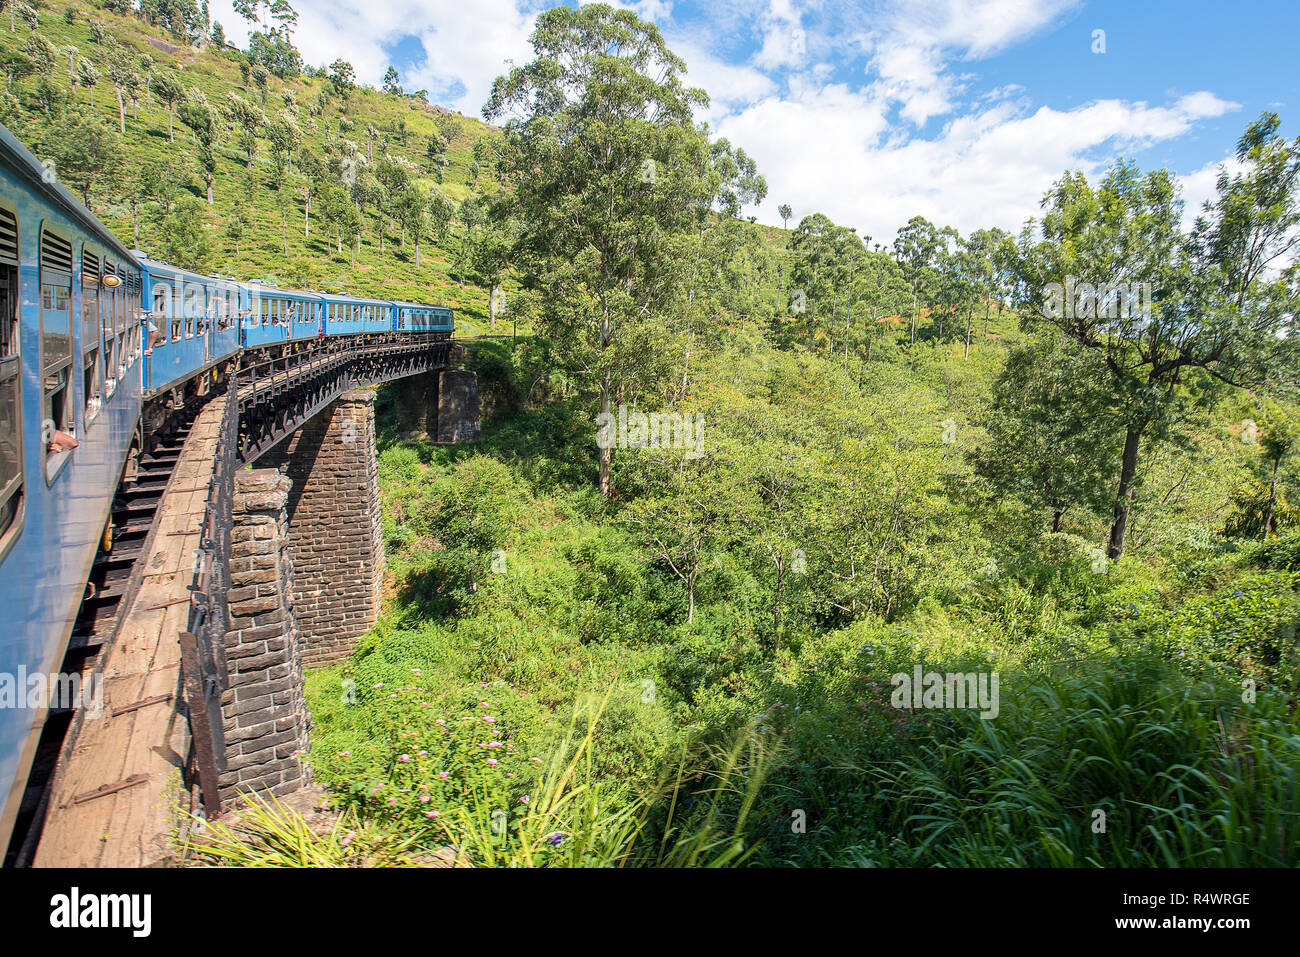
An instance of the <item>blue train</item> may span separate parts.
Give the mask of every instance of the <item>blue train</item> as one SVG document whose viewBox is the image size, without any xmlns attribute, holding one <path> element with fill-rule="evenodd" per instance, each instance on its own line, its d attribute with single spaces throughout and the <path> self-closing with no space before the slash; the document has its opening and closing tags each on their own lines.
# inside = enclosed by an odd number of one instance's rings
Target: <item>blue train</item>
<svg viewBox="0 0 1300 957">
<path fill-rule="evenodd" d="M 250 349 L 262 354 L 328 336 L 363 336 L 383 332 L 453 333 L 453 310 L 439 306 L 283 289 L 267 284 L 198 275 L 127 249 L 6 130 L 0 125 L 0 610 L 0 849 L 10 840 L 48 712 L 11 697 L 22 677 L 59 672 L 70 644 L 102 543 L 110 541 L 115 494 L 168 408 L 217 387 Z"/>
</svg>

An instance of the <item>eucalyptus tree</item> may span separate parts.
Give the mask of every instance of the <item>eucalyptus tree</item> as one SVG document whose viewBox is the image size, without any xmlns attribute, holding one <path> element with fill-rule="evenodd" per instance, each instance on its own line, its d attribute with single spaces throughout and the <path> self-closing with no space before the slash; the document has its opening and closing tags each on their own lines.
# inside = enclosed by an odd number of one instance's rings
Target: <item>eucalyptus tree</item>
<svg viewBox="0 0 1300 957">
<path fill-rule="evenodd" d="M 913 307 L 909 340 L 914 343 L 916 327 L 921 303 L 932 286 L 934 276 L 933 271 L 940 248 L 943 244 L 942 231 L 920 215 L 912 217 L 907 224 L 899 229 L 893 245 L 895 259 L 902 268 L 912 293 Z"/>
<path fill-rule="evenodd" d="M 125 115 L 125 93 L 138 82 L 135 66 L 128 52 L 114 41 L 110 49 L 106 65 L 109 78 L 115 88 L 118 104 L 120 133 L 125 134 L 126 130 Z"/>
<path fill-rule="evenodd" d="M 462 253 L 464 265 L 474 283 L 484 289 L 487 295 L 489 327 L 495 330 L 498 310 L 497 293 L 514 260 L 519 234 L 512 196 L 500 192 L 478 203 L 472 203 L 468 200 L 462 204 L 462 218 L 466 223 L 466 237 Z"/>
<path fill-rule="evenodd" d="M 77 63 L 76 81 L 78 85 L 87 88 L 89 95 L 91 108 L 94 109 L 94 88 L 100 80 L 100 72 L 91 62 L 84 57 L 79 57 Z"/>
<path fill-rule="evenodd" d="M 865 272 L 866 248 L 861 237 L 850 227 L 838 226 L 822 213 L 815 213 L 803 219 L 792 236 L 790 247 L 796 256 L 791 275 L 791 312 L 807 314 L 810 329 L 815 339 L 819 328 L 823 328 L 828 347 L 834 347 L 835 328 L 841 315 L 844 319 L 846 345 L 851 324 L 855 289 L 860 289 L 859 279 Z"/>
<path fill-rule="evenodd" d="M 216 159 L 215 144 L 218 128 L 217 118 L 213 110 L 202 97 L 193 95 L 196 91 L 192 91 L 177 109 L 181 122 L 193 132 L 197 148 L 197 158 L 205 186 L 207 203 L 210 207 L 214 202 L 214 188 L 216 172 Z"/>
<path fill-rule="evenodd" d="M 981 229 L 969 234 L 964 243 L 964 248 L 970 259 L 970 266 L 979 279 L 981 294 L 985 301 L 984 334 L 988 335 L 989 321 L 993 300 L 1003 301 L 1009 287 L 1008 268 L 1016 256 L 1015 238 L 999 228 L 989 229 Z M 968 328 L 967 348 L 969 348 L 969 332 Z"/>
<path fill-rule="evenodd" d="M 169 142 L 174 142 L 174 122 L 176 105 L 183 100 L 185 93 L 184 87 L 176 77 L 170 74 L 158 73 L 153 76 L 149 87 L 152 93 L 167 107 L 169 115 Z"/>
<path fill-rule="evenodd" d="M 251 170 L 258 150 L 258 134 L 267 119 L 258 105 L 242 97 L 233 91 L 229 91 L 227 99 L 226 114 L 228 122 L 236 129 L 239 146 L 246 156 L 246 168 Z"/>
<path fill-rule="evenodd" d="M 693 123 L 693 110 L 707 102 L 706 94 L 683 84 L 684 62 L 669 49 L 658 29 L 630 12 L 595 3 L 575 9 L 558 6 L 539 14 L 531 40 L 535 59 L 496 79 L 483 113 L 490 122 L 504 120 L 499 170 L 515 193 L 524 233 L 521 265 L 532 287 L 547 290 L 537 301 L 537 323 L 570 367 L 582 371 L 596 386 L 600 413 L 608 414 L 616 397 L 665 378 L 669 364 L 662 315 L 682 287 L 682 239 L 716 197 L 716 176 L 706 134 Z M 598 482 L 601 493 L 609 496 L 613 447 L 599 449 Z"/>
</svg>

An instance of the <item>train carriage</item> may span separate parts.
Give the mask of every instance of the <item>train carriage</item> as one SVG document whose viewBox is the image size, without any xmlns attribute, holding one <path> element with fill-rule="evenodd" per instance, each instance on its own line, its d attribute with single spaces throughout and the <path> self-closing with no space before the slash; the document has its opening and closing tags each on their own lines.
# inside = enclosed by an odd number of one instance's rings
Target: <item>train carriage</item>
<svg viewBox="0 0 1300 957">
<path fill-rule="evenodd" d="M 362 336 L 374 333 L 452 331 L 455 317 L 444 307 L 299 291 L 199 275 L 127 249 L 0 125 L 0 603 L 7 615 L 0 637 L 0 681 L 8 679 L 10 692 L 23 675 L 52 675 L 91 647 L 69 642 L 85 628 L 77 616 L 121 596 L 93 592 L 99 546 L 110 539 L 109 518 L 118 489 L 138 487 L 122 483 L 128 467 L 145 448 L 177 392 L 202 395 L 218 376 L 217 367 L 253 360 L 261 349 L 328 336 Z M 46 741 L 41 731 L 66 726 L 71 714 L 59 712 L 47 727 L 48 703 L 0 702 L 0 842 L 34 812 L 22 802 L 28 782 L 35 756 L 62 742 L 62 732 Z M 147 527 L 119 536 L 117 543 L 146 534 Z M 107 561 L 131 563 L 114 549 Z"/>
<path fill-rule="evenodd" d="M 143 301 L 154 326 L 152 354 L 145 359 L 144 388 L 147 396 L 178 386 L 236 354 L 240 345 L 239 317 L 246 308 L 247 299 L 240 285 L 217 277 L 207 277 L 154 260 L 137 251 L 143 271 Z"/>
<path fill-rule="evenodd" d="M 393 331 L 393 305 L 390 301 L 325 294 L 321 296 L 325 319 L 325 330 L 327 335 L 353 335 Z"/>
<path fill-rule="evenodd" d="M 243 327 L 243 346 L 250 347 L 277 344 L 318 338 L 322 334 L 321 313 L 321 296 L 312 293 L 290 290 L 259 283 L 245 283 L 240 285 L 246 297 Z"/>
<path fill-rule="evenodd" d="M 453 317 L 451 308 L 398 301 L 393 301 L 395 331 L 435 332 L 450 332 L 453 324 Z"/>
<path fill-rule="evenodd" d="M 107 519 L 112 497 L 136 433 L 141 407 L 141 269 L 129 250 L 80 205 L 9 132 L 0 127 L 0 606 L 6 611 L 0 646 L 0 672 L 16 684 L 17 676 L 58 671 Z M 11 702 L 0 711 L 0 838 L 10 833 L 46 712 L 45 706 L 27 707 L 29 702 Z"/>
</svg>

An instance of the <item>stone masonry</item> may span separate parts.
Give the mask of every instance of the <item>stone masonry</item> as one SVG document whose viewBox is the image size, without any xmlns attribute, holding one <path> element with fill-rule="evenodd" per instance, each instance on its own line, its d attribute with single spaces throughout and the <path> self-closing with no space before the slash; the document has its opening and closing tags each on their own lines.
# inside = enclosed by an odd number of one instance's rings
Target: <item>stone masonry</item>
<svg viewBox="0 0 1300 957">
<path fill-rule="evenodd" d="M 374 391 L 352 390 L 315 416 L 259 461 L 262 466 L 277 467 L 291 479 L 293 487 L 288 499 L 289 553 L 293 567 L 296 620 L 303 637 L 303 665 L 316 667 L 350 655 L 356 639 L 373 625 L 378 617 L 384 557 L 375 445 Z"/>
<path fill-rule="evenodd" d="M 242 470 L 236 476 L 231 546 L 229 607 L 231 626 L 225 637 L 230 684 L 222 699 L 228 768 L 219 781 L 223 802 L 249 790 L 286 794 L 309 782 L 309 772 L 298 755 L 307 749 L 310 718 L 303 695 L 302 642 L 294 619 L 293 568 L 288 551 L 288 525 L 286 507 L 292 482 L 274 469 Z"/>
<path fill-rule="evenodd" d="M 476 440 L 481 436 L 480 414 L 477 377 L 474 372 L 462 369 L 448 369 L 440 373 L 437 408 L 437 442 L 444 444 Z"/>
</svg>

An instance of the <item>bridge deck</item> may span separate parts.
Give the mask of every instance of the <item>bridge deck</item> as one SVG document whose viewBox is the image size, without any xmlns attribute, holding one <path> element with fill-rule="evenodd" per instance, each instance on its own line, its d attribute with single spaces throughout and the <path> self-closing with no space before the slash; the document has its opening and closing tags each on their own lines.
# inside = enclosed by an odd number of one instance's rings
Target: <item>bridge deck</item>
<svg viewBox="0 0 1300 957">
<path fill-rule="evenodd" d="M 171 856 L 171 836 L 177 821 L 177 808 L 191 806 L 181 782 L 181 767 L 189 748 L 189 725 L 177 712 L 181 698 L 179 634 L 187 628 L 194 553 L 198 549 L 225 398 L 219 395 L 198 414 L 162 500 L 158 520 L 148 539 L 140 589 L 124 615 L 113 646 L 106 652 L 103 669 L 104 706 L 98 715 L 85 715 L 58 775 L 35 862 L 36 866 L 140 867 L 166 864 Z M 95 791 L 132 781 L 139 782 L 99 796 L 87 797 Z"/>
</svg>

